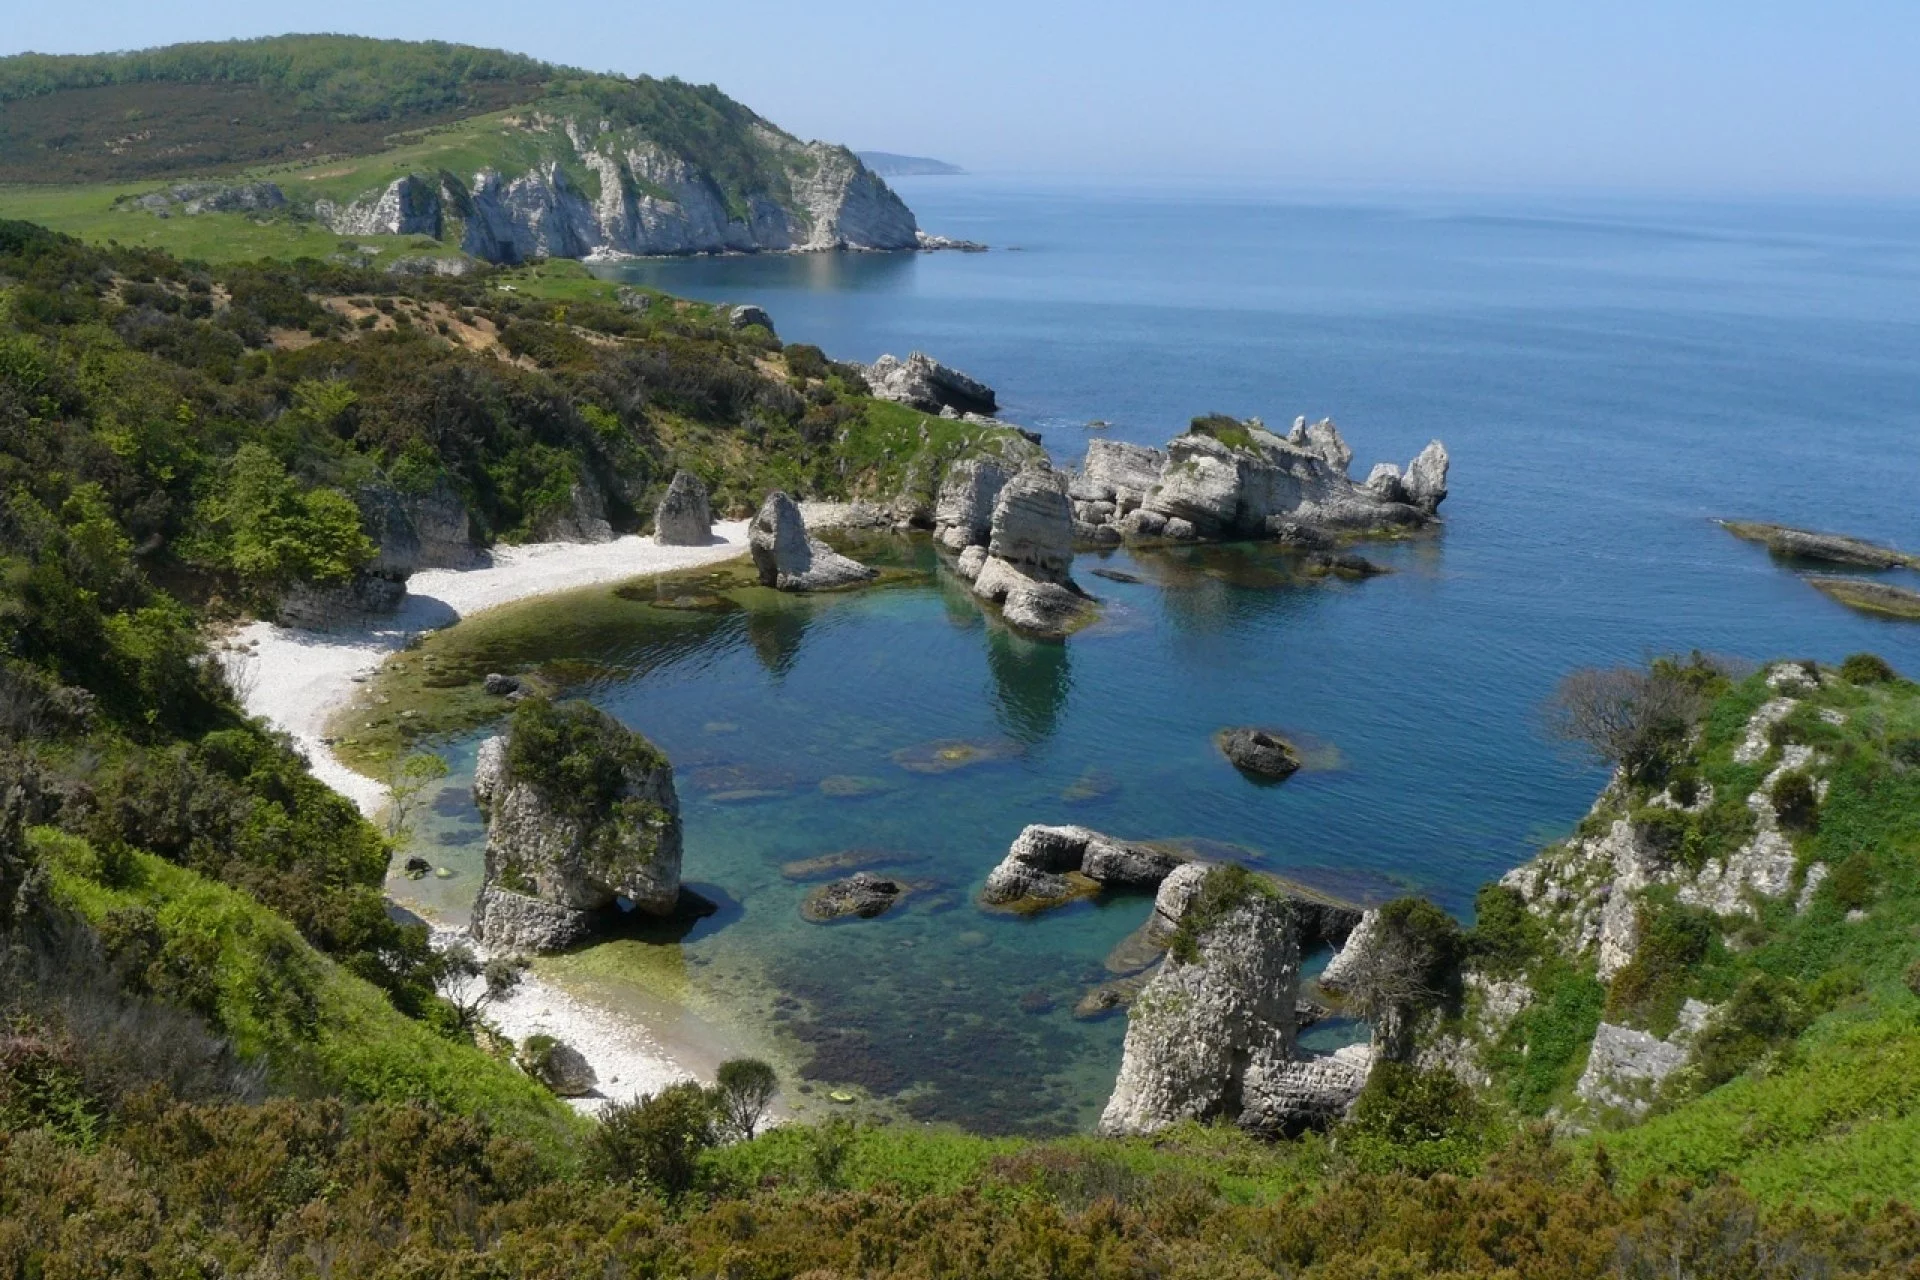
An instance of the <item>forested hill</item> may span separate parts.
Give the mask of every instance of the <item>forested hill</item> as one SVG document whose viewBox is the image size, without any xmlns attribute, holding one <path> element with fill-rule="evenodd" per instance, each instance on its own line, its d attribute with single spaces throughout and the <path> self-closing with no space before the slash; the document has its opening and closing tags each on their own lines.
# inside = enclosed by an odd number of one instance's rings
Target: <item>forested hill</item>
<svg viewBox="0 0 1920 1280">
<path fill-rule="evenodd" d="M 580 82 L 596 78 L 507 52 L 439 42 L 413 42 L 330 35 L 296 36 L 182 45 L 135 52 L 69 56 L 28 53 L 0 59 L 0 182 L 93 182 L 203 172 L 257 163 L 379 150 L 388 135 L 537 99 L 561 81 Z"/>
</svg>

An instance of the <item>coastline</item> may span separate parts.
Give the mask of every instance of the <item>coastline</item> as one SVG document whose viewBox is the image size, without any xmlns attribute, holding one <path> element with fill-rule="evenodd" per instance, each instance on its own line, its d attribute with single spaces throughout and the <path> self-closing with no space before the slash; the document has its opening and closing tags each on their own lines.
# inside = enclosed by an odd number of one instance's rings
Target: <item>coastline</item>
<svg viewBox="0 0 1920 1280">
<path fill-rule="evenodd" d="M 327 720 L 356 693 L 356 686 L 420 631 L 440 629 L 485 610 L 549 594 L 723 562 L 747 554 L 747 521 L 715 523 L 715 541 L 704 547 L 660 547 L 649 537 L 629 535 L 604 543 L 544 543 L 497 549 L 477 568 L 426 570 L 411 576 L 407 595 L 396 612 L 318 632 L 256 621 L 229 634 L 217 650 L 246 710 L 287 733 L 308 759 L 314 775 L 353 802 L 371 820 L 387 803 L 387 787 L 341 763 L 324 738 Z M 635 1018 L 535 973 L 530 973 L 511 997 L 492 1006 L 489 1013 L 504 1033 L 520 1040 L 539 1031 L 564 1040 L 585 1055 L 602 1084 L 595 1095 L 569 1100 L 577 1109 L 593 1112 L 608 1101 L 649 1093 L 681 1080 L 711 1077 L 717 1064 L 735 1047 L 731 1037 L 691 1016 L 662 1008 L 655 1015 Z M 446 922 L 428 917 L 437 945 L 453 938 Z"/>
</svg>

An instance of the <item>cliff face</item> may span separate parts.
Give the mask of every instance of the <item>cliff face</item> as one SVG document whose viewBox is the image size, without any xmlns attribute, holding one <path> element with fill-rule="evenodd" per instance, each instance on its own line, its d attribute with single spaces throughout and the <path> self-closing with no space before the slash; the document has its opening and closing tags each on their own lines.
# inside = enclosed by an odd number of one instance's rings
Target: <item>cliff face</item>
<svg viewBox="0 0 1920 1280">
<path fill-rule="evenodd" d="M 918 229 L 913 214 L 882 180 L 843 147 L 799 141 L 761 122 L 749 127 L 747 141 L 759 158 L 760 177 L 730 193 L 701 161 L 654 140 L 640 127 L 614 128 L 605 120 L 540 116 L 520 130 L 545 158 L 519 167 L 507 159 L 467 175 L 448 172 L 406 174 L 347 203 L 317 201 L 314 216 L 343 235 L 418 235 L 456 241 L 465 252 L 488 261 L 510 263 L 541 257 L 578 258 L 607 253 L 639 255 L 849 249 L 893 250 L 918 247 Z"/>
</svg>

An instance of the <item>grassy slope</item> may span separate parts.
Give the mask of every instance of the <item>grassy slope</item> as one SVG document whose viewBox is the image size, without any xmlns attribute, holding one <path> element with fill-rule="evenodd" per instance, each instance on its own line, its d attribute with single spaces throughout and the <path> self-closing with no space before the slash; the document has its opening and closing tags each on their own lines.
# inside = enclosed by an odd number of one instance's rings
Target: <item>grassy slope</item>
<svg viewBox="0 0 1920 1280">
<path fill-rule="evenodd" d="M 247 896 L 151 855 L 131 853 L 131 872 L 118 887 L 102 883 L 98 859 L 86 842 L 46 828 L 34 833 L 35 845 L 51 869 L 56 898 L 96 927 L 119 908 L 146 907 L 156 912 L 164 936 L 200 939 L 217 958 L 217 1019 L 244 1057 L 268 1059 L 278 1085 L 295 1090 L 313 1089 L 355 1100 L 427 1099 L 456 1113 L 487 1116 L 504 1131 L 528 1140 L 550 1155 L 564 1157 L 581 1125 L 567 1107 L 508 1064 L 490 1058 L 472 1046 L 449 1040 L 397 1012 L 380 992 L 311 949 L 288 923 Z"/>
</svg>

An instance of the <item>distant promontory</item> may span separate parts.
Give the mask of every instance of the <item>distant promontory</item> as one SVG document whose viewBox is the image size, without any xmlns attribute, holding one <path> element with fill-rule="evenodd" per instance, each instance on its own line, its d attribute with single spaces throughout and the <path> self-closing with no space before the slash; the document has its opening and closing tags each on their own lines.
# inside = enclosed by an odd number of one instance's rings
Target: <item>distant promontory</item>
<svg viewBox="0 0 1920 1280">
<path fill-rule="evenodd" d="M 867 169 L 883 178 L 918 176 L 945 176 L 964 175 L 967 171 L 959 166 L 933 158 L 898 154 L 881 151 L 858 151 L 857 156 Z"/>
</svg>

